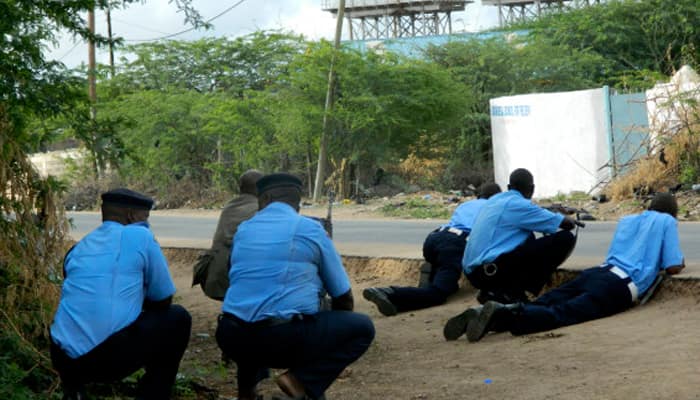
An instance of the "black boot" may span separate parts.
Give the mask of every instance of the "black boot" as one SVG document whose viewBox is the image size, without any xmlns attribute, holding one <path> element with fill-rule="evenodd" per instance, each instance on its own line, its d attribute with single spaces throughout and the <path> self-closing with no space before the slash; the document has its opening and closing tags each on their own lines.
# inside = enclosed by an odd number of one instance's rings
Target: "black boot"
<svg viewBox="0 0 700 400">
<path fill-rule="evenodd" d="M 386 316 L 392 316 L 398 313 L 396 306 L 391 302 L 388 296 L 393 293 L 393 289 L 388 287 L 380 287 L 378 288 L 374 287 L 363 290 L 363 297 L 367 300 L 374 303 L 377 307 L 380 313 Z"/>
<path fill-rule="evenodd" d="M 484 304 L 483 308 L 477 317 L 471 320 L 466 330 L 467 338 L 470 342 L 478 342 L 487 332 L 492 331 L 500 332 L 509 331 L 514 317 L 522 310 L 522 303 L 509 304 L 505 305 L 494 301 L 489 301 Z"/>
<path fill-rule="evenodd" d="M 476 306 L 468 309 L 456 316 L 449 319 L 444 327 L 443 332 L 445 339 L 449 341 L 458 339 L 460 337 L 467 331 L 468 325 L 478 317 L 484 306 Z"/>
<path fill-rule="evenodd" d="M 418 285 L 419 288 L 427 288 L 431 286 L 431 282 L 433 273 L 432 268 L 433 270 L 432 264 L 428 262 L 424 262 L 420 268 L 420 275 Z"/>
</svg>

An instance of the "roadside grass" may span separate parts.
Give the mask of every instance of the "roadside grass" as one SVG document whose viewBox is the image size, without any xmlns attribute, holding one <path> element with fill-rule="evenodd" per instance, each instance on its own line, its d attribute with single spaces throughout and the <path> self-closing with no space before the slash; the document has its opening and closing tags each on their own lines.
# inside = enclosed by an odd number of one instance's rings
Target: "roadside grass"
<svg viewBox="0 0 700 400">
<path fill-rule="evenodd" d="M 445 205 L 432 203 L 425 199 L 417 197 L 412 197 L 403 202 L 396 204 L 385 204 L 380 210 L 383 215 L 391 217 L 395 217 L 421 219 L 428 219 L 432 218 L 439 219 L 448 219 L 452 213 Z"/>
</svg>

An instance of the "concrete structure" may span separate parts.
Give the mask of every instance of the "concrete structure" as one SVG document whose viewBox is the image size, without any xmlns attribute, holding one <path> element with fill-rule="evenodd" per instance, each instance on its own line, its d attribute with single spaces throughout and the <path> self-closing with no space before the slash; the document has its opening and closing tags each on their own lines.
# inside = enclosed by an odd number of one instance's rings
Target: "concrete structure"
<svg viewBox="0 0 700 400">
<path fill-rule="evenodd" d="M 37 153 L 30 155 L 30 160 L 42 177 L 52 176 L 59 177 L 65 174 L 68 164 L 72 162 L 75 163 L 82 162 L 85 158 L 85 152 L 79 149 L 69 149 L 67 150 L 52 151 L 43 153 Z"/>
<path fill-rule="evenodd" d="M 451 13 L 457 11 L 464 11 L 467 3 L 472 3 L 472 0 L 435 0 L 431 1 L 407 0 L 346 0 L 345 9 L 345 17 L 349 26 L 349 40 L 372 40 L 392 38 L 424 36 L 452 34 L 452 26 Z M 336 15 L 338 14 L 339 0 L 322 0 L 322 8 Z"/>
<path fill-rule="evenodd" d="M 530 94 L 495 98 L 490 100 L 491 122 L 495 181 L 504 188 L 507 184 L 509 175 L 515 168 L 527 168 L 534 174 L 536 186 L 535 193 L 536 198 L 551 197 L 576 191 L 594 193 L 613 177 L 623 173 L 632 161 L 646 154 L 649 140 L 648 121 L 643 93 L 629 94 L 613 94 L 608 87 L 568 92 Z"/>
</svg>

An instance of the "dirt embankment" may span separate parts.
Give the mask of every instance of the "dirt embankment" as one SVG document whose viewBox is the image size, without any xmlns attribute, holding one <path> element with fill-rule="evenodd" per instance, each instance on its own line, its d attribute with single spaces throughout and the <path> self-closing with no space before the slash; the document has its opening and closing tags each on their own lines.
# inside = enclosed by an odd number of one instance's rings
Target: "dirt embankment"
<svg viewBox="0 0 700 400">
<path fill-rule="evenodd" d="M 474 290 L 465 285 L 446 305 L 387 318 L 379 314 L 373 306 L 362 299 L 361 290 L 366 287 L 380 285 L 411 285 L 417 282 L 421 261 L 408 259 L 375 259 L 345 256 L 344 262 L 353 282 L 357 311 L 371 315 L 377 331 L 376 339 L 367 353 L 331 387 L 327 394 L 328 399 L 467 399 L 699 399 L 700 377 L 700 281 L 673 279 L 663 284 L 660 292 L 650 303 L 619 315 L 546 333 L 516 337 L 506 334 L 490 334 L 480 342 L 471 344 L 464 340 L 446 342 L 442 337 L 442 327 L 448 318 L 475 304 Z M 191 267 L 199 250 L 185 249 L 165 249 L 178 290 L 177 301 L 189 309 L 193 317 L 192 339 L 181 368 L 182 373 L 212 390 L 205 398 L 229 399 L 236 395 L 235 369 L 222 366 L 214 335 L 220 303 L 206 298 L 199 288 L 191 288 Z M 279 393 L 272 381 L 268 380 L 262 384 L 264 394 Z M 562 272 L 557 280 L 569 279 L 573 273 Z"/>
</svg>

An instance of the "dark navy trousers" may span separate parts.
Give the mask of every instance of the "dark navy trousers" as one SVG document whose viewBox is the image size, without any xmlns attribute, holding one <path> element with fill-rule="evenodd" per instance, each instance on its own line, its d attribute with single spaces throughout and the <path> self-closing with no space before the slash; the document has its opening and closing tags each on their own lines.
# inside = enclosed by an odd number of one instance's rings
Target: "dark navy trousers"
<svg viewBox="0 0 700 400">
<path fill-rule="evenodd" d="M 389 300 L 394 304 L 399 312 L 421 309 L 444 304 L 449 296 L 455 293 L 459 288 L 458 283 L 462 273 L 461 263 L 466 244 L 467 232 L 458 235 L 447 230 L 431 232 L 424 241 L 423 250 L 424 259 L 432 265 L 430 280 L 430 286 L 425 288 L 409 287 L 392 287 L 395 292 L 388 295 Z"/>
<path fill-rule="evenodd" d="M 502 254 L 493 261 L 498 267 L 496 274 L 489 276 L 483 266 L 478 267 L 466 276 L 475 288 L 497 291 L 518 296 L 527 291 L 536 296 L 550 279 L 552 274 L 569 256 L 575 245 L 575 236 L 569 231 L 561 230 L 555 233 L 538 238 L 533 234 L 522 244 L 510 252 Z"/>
<path fill-rule="evenodd" d="M 532 303 L 524 305 L 522 312 L 514 317 L 509 327 L 512 334 L 519 335 L 550 330 L 591 320 L 606 317 L 624 311 L 633 305 L 632 295 L 628 287 L 631 278 L 622 279 L 610 271 L 609 267 L 595 267 L 584 270 L 573 280 L 544 294 Z"/>
<path fill-rule="evenodd" d="M 262 324 L 247 324 L 224 316 L 220 317 L 216 334 L 217 342 L 224 353 L 237 363 L 238 391 L 251 391 L 264 375 L 267 368 L 287 368 L 304 386 L 308 396 L 314 399 L 319 398 L 347 366 L 359 358 L 369 347 L 374 337 L 375 331 L 372 321 L 366 315 L 348 311 L 322 311 L 313 315 L 304 315 L 302 319 L 269 326 Z"/>
<path fill-rule="evenodd" d="M 152 400 L 166 400 L 170 398 L 170 393 L 175 381 L 180 362 L 189 341 L 191 326 L 191 315 L 180 305 L 171 305 L 167 309 L 145 311 L 129 326 L 115 333 L 89 352 L 75 359 L 70 358 L 55 343 L 51 342 L 51 356 L 53 365 L 60 375 L 64 391 L 78 391 L 83 384 L 97 382 L 113 382 L 124 378 L 144 367 L 146 372 L 139 383 L 139 399 Z"/>
</svg>

